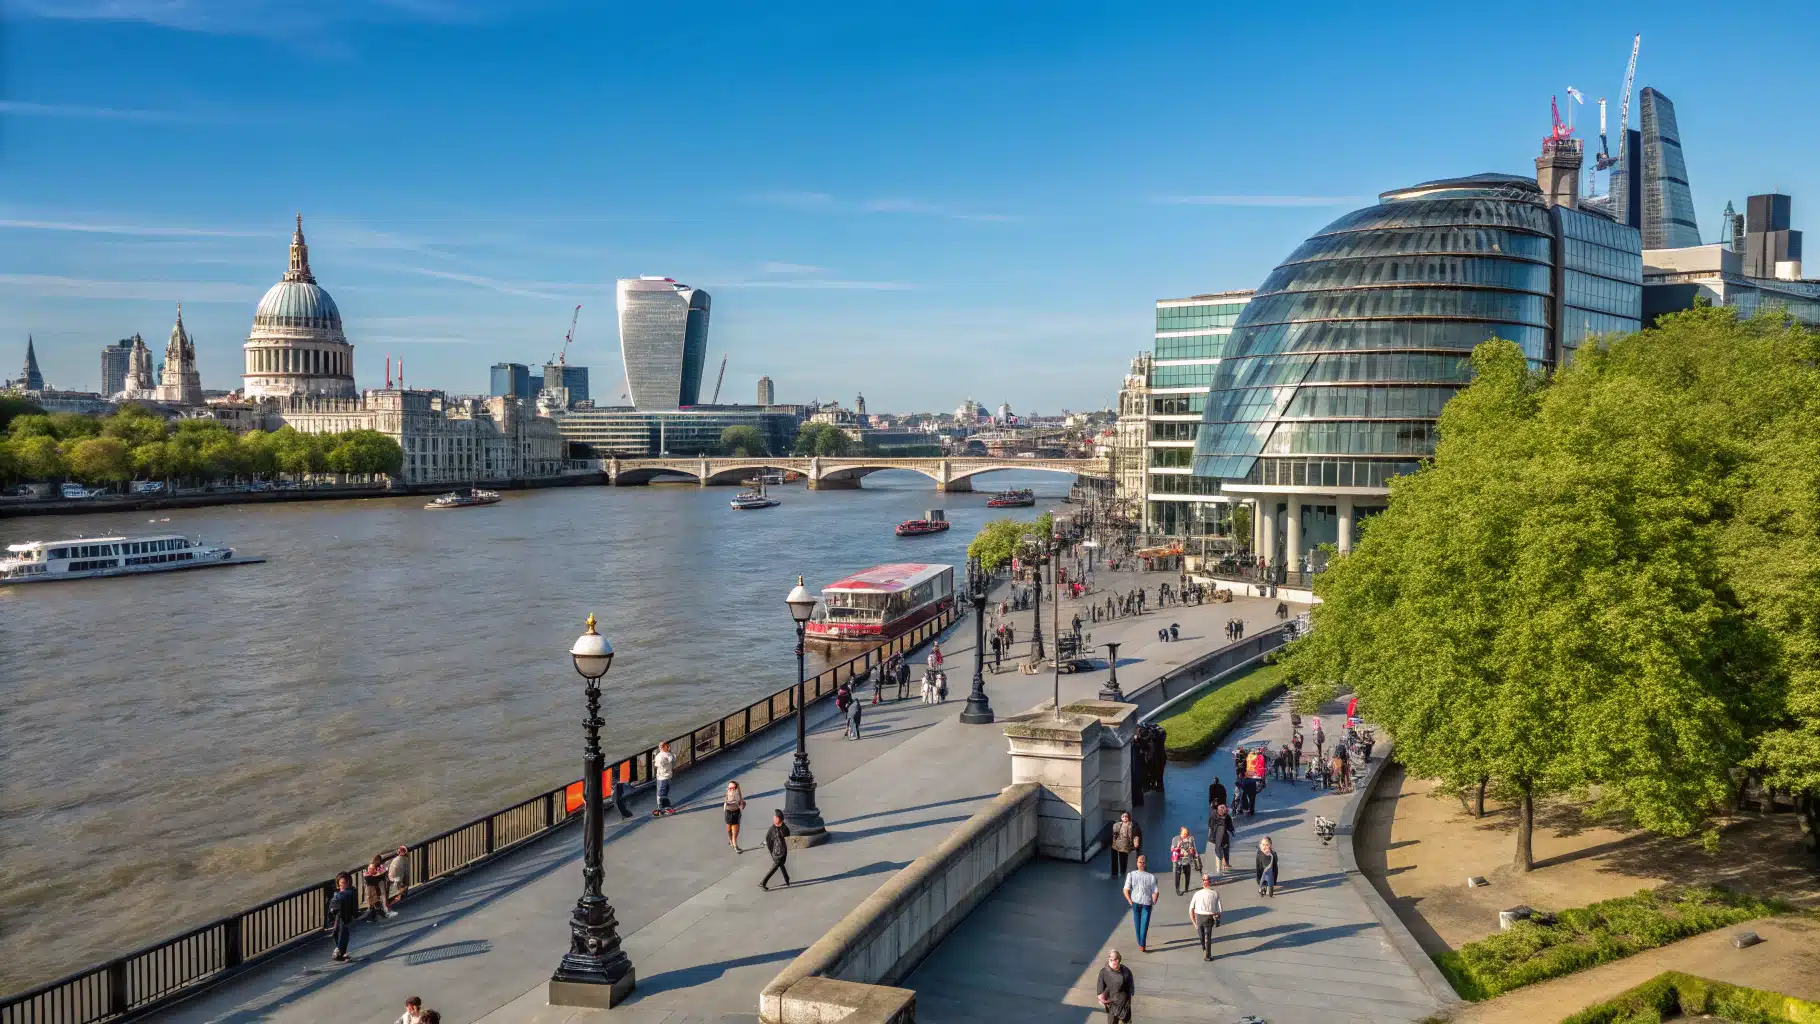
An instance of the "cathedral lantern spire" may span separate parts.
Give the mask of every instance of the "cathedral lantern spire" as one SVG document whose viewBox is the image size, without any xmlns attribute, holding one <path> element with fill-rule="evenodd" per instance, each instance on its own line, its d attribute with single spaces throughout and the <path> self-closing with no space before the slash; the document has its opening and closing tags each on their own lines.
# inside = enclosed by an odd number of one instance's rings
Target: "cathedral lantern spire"
<svg viewBox="0 0 1820 1024">
<path fill-rule="evenodd" d="M 296 225 L 290 247 L 290 258 L 289 267 L 284 277 L 284 281 L 295 281 L 316 283 L 308 262 L 308 249 L 301 225 L 301 213 L 296 214 Z"/>
</svg>

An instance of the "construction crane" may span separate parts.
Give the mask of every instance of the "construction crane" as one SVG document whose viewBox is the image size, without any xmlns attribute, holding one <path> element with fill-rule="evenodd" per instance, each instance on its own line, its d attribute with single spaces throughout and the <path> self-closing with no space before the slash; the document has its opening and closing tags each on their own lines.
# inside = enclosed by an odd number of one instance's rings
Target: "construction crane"
<svg viewBox="0 0 1820 1024">
<path fill-rule="evenodd" d="M 1595 161 L 1596 170 L 1608 170 L 1620 162 L 1625 154 L 1628 143 L 1628 115 L 1640 43 L 1640 33 L 1633 38 L 1633 46 L 1626 72 L 1621 99 L 1620 129 L 1622 133 L 1619 155 L 1615 158 L 1610 155 L 1607 137 L 1606 112 L 1606 99 L 1600 98 L 1600 150 Z"/>
<path fill-rule="evenodd" d="M 724 379 L 725 370 L 727 365 L 728 357 L 724 355 L 717 377 L 717 381 L 713 394 L 709 405 L 718 405 L 718 399 Z"/>
<path fill-rule="evenodd" d="M 566 352 L 572 341 L 573 335 L 577 322 L 581 305 L 577 304 L 574 310 L 570 327 L 564 341 L 562 349 L 556 360 L 556 365 L 566 367 Z"/>
</svg>

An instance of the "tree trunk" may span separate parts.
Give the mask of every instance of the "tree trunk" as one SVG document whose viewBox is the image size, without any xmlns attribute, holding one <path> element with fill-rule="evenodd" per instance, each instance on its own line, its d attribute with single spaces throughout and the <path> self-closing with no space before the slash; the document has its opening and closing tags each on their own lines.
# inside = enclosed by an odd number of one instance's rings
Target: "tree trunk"
<svg viewBox="0 0 1820 1024">
<path fill-rule="evenodd" d="M 1802 837 L 1807 850 L 1814 857 L 1816 864 L 1820 866 L 1820 798 L 1810 792 L 1796 793 L 1796 802 L 1801 824 Z"/>
<path fill-rule="evenodd" d="M 1488 776 L 1481 776 L 1477 784 L 1473 806 L 1473 814 L 1475 818 L 1484 818 L 1485 797 L 1488 781 Z"/>
<path fill-rule="evenodd" d="M 1534 814 L 1533 794 L 1530 785 L 1526 783 L 1520 783 L 1519 817 L 1516 838 L 1516 851 L 1513 865 L 1518 872 L 1525 873 L 1533 869 L 1534 863 L 1532 841 Z"/>
</svg>

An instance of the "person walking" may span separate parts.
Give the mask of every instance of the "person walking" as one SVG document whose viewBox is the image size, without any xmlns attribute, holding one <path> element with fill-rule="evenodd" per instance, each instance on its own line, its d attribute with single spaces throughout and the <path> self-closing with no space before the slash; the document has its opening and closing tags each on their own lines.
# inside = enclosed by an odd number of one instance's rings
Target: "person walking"
<svg viewBox="0 0 1820 1024">
<path fill-rule="evenodd" d="M 387 865 L 388 892 L 389 899 L 388 906 L 394 905 L 404 898 L 409 885 L 409 855 L 407 847 L 400 846 Z"/>
<path fill-rule="evenodd" d="M 894 673 L 896 680 L 899 700 L 906 699 L 910 672 L 907 659 L 899 655 L 896 662 Z"/>
<path fill-rule="evenodd" d="M 1140 952 L 1147 952 L 1147 933 L 1152 911 L 1159 893 L 1159 885 L 1154 875 L 1148 871 L 1146 857 L 1140 853 L 1136 858 L 1134 869 L 1126 875 L 1123 891 L 1123 895 L 1132 909 L 1135 934 Z"/>
<path fill-rule="evenodd" d="M 1319 718 L 1314 718 L 1312 722 L 1313 728 L 1312 736 L 1315 747 L 1315 756 L 1317 760 L 1322 759 L 1326 736 L 1320 722 Z"/>
<path fill-rule="evenodd" d="M 1278 882 L 1278 856 L 1269 837 L 1261 839 L 1256 855 L 1255 870 L 1260 897 L 1266 895 L 1275 898 Z"/>
<path fill-rule="evenodd" d="M 329 898 L 325 914 L 324 931 L 333 931 L 334 943 L 333 961 L 345 962 L 349 959 L 347 951 L 351 937 L 352 925 L 358 913 L 358 898 L 354 892 L 351 874 L 342 871 L 336 877 L 336 889 Z"/>
<path fill-rule="evenodd" d="M 1179 641 L 1180 637 L 1180 633 L 1179 624 L 1175 623 L 1171 623 L 1169 630 L 1170 639 L 1172 642 Z"/>
<path fill-rule="evenodd" d="M 1115 948 L 1108 952 L 1106 965 L 1099 973 L 1097 981 L 1097 999 L 1105 1011 L 1108 1024 L 1129 1024 L 1132 1020 L 1132 999 L 1135 991 L 1134 978 L 1129 968 L 1123 965 L 1120 952 Z"/>
<path fill-rule="evenodd" d="M 848 708 L 848 729 L 847 738 L 851 740 L 857 740 L 861 739 L 862 701 L 850 698 Z"/>
<path fill-rule="evenodd" d="M 385 854 L 381 852 L 374 855 L 368 866 L 364 869 L 362 879 L 367 902 L 367 909 L 364 920 L 370 922 L 380 917 L 389 918 L 396 915 L 387 908 L 386 890 L 387 874 L 385 863 Z"/>
<path fill-rule="evenodd" d="M 1230 846 L 1236 827 L 1228 807 L 1223 803 L 1214 806 L 1209 813 L 1207 855 L 1213 863 L 1213 873 L 1219 874 L 1231 870 L 1230 859 Z"/>
<path fill-rule="evenodd" d="M 1238 811 L 1249 815 L 1255 815 L 1255 806 L 1257 791 L 1257 780 L 1247 773 L 1240 781 L 1238 785 L 1240 794 Z"/>
<path fill-rule="evenodd" d="M 675 759 L 667 740 L 659 743 L 658 753 L 653 757 L 653 773 L 656 783 L 656 806 L 652 813 L 653 817 L 675 814 L 670 798 L 670 789 L 673 776 Z"/>
<path fill-rule="evenodd" d="M 765 836 L 764 844 L 772 860 L 771 868 L 760 881 L 760 889 L 768 892 L 768 883 L 774 875 L 781 873 L 786 887 L 792 883 L 786 867 L 789 831 L 784 821 L 783 812 L 779 810 L 774 810 L 772 823 Z"/>
<path fill-rule="evenodd" d="M 921 681 L 922 704 L 935 704 L 934 674 L 926 669 Z"/>
<path fill-rule="evenodd" d="M 883 697 L 883 690 L 885 683 L 885 673 L 882 667 L 874 673 L 872 704 L 877 705 L 882 703 Z"/>
<path fill-rule="evenodd" d="M 1196 843 L 1188 826 L 1182 826 L 1177 836 L 1171 844 L 1171 858 L 1175 891 L 1178 896 L 1186 894 L 1192 885 L 1192 880 L 1195 875 L 1200 873 L 1199 854 Z"/>
<path fill-rule="evenodd" d="M 1211 876 L 1203 874 L 1200 888 L 1193 893 L 1189 902 L 1189 917 L 1200 938 L 1205 961 L 1212 961 L 1211 952 L 1214 930 L 1221 923 L 1222 907 L 1220 898 Z"/>
<path fill-rule="evenodd" d="M 1246 774 L 1248 753 L 1243 746 L 1234 746 L 1234 764 L 1235 788 Z"/>
<path fill-rule="evenodd" d="M 990 639 L 992 655 L 992 669 L 995 674 L 1000 671 L 1003 643 L 1001 635 L 995 632 Z"/>
<path fill-rule="evenodd" d="M 1304 738 L 1300 730 L 1296 729 L 1293 733 L 1291 743 L 1293 750 L 1293 774 L 1299 774 L 1301 767 Z"/>
<path fill-rule="evenodd" d="M 735 781 L 728 781 L 724 798 L 724 819 L 729 845 L 735 849 L 736 854 L 743 853 L 738 844 L 742 813 L 746 803 L 739 783 Z"/>
<path fill-rule="evenodd" d="M 1132 820 L 1130 812 L 1121 812 L 1119 821 L 1113 825 L 1110 847 L 1112 861 L 1110 877 L 1115 880 L 1126 874 L 1130 855 L 1140 849 L 1142 835 L 1141 828 Z"/>
<path fill-rule="evenodd" d="M 622 821 L 630 819 L 632 814 L 626 803 L 630 785 L 632 768 L 631 758 L 619 763 L 613 780 L 611 796 L 615 808 L 618 812 Z"/>
<path fill-rule="evenodd" d="M 1209 813 L 1211 814 L 1213 808 L 1226 804 L 1228 795 L 1226 787 L 1222 784 L 1220 779 L 1216 776 L 1209 785 L 1208 794 Z"/>
</svg>

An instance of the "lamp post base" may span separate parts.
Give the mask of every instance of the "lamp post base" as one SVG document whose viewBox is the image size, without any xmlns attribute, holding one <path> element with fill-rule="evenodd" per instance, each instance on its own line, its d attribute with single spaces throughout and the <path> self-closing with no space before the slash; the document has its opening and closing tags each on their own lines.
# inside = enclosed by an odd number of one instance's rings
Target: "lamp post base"
<svg viewBox="0 0 1820 1024">
<path fill-rule="evenodd" d="M 964 724 L 992 724 L 995 719 L 994 713 L 987 699 L 983 693 L 977 693 L 969 696 L 966 706 L 958 719 Z"/>
<path fill-rule="evenodd" d="M 793 848 L 811 847 L 825 842 L 829 836 L 822 816 L 815 802 L 815 782 L 812 776 L 794 774 L 786 781 L 783 819 L 791 833 L 786 843 Z"/>
<path fill-rule="evenodd" d="M 548 1005 L 597 1009 L 610 1009 L 626 1001 L 635 989 L 635 972 L 630 968 L 619 979 L 614 981 L 570 980 L 554 976 L 548 984 Z"/>
</svg>

